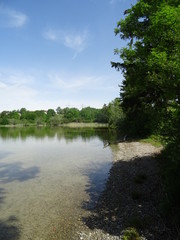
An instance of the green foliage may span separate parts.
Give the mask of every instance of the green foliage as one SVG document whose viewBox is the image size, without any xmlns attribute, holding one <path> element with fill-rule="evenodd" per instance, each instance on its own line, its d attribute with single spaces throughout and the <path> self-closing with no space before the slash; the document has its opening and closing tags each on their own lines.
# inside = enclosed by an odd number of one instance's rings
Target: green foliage
<svg viewBox="0 0 180 240">
<path fill-rule="evenodd" d="M 162 147 L 163 145 L 163 140 L 161 136 L 159 135 L 151 135 L 147 138 L 139 140 L 141 141 L 139 142 L 149 143 L 154 146 L 157 147 Z"/>
<path fill-rule="evenodd" d="M 123 231 L 123 235 L 122 239 L 125 240 L 141 240 L 140 236 L 136 229 L 134 228 L 127 228 L 127 229 Z"/>
<path fill-rule="evenodd" d="M 109 118 L 112 126 L 113 125 L 117 124 L 119 115 L 118 114 L 123 111 L 118 108 L 117 101 L 116 99 L 109 104 L 102 107 L 102 109 L 98 109 L 90 107 L 85 107 L 80 110 L 76 108 L 69 108 L 67 107 L 63 109 L 59 107 L 56 110 L 52 109 L 44 110 L 40 110 L 30 111 L 24 108 L 17 111 L 16 110 L 10 111 L 3 111 L 0 115 L 0 124 L 5 125 L 12 124 L 10 125 L 22 124 L 26 126 L 29 125 L 46 125 L 57 126 L 66 123 L 80 123 L 78 122 L 85 123 L 109 123 Z"/>
<path fill-rule="evenodd" d="M 175 225 L 175 224 L 178 226 L 180 222 L 180 212 L 179 208 L 180 208 L 179 204 L 180 200 L 180 190 L 179 192 L 180 186 L 180 179 L 179 175 L 180 169 L 180 139 L 179 139 L 174 142 L 176 143 L 172 142 L 165 147 L 160 158 L 161 162 L 161 165 L 162 177 L 165 184 L 166 195 L 167 197 L 162 203 L 163 208 L 162 209 L 162 213 L 167 217 L 168 217 L 172 224 Z"/>
<path fill-rule="evenodd" d="M 94 108 L 88 107 L 84 107 L 86 108 L 82 108 L 82 110 L 80 112 L 80 117 L 82 122 L 95 122 L 96 120 L 97 115 L 99 112 L 99 110 Z"/>
<path fill-rule="evenodd" d="M 64 111 L 64 118 L 66 121 L 67 122 L 79 122 L 80 120 L 80 113 L 78 109 L 76 108 L 65 108 Z"/>
<path fill-rule="evenodd" d="M 124 119 L 124 114 L 120 104 L 120 100 L 117 98 L 116 98 L 107 105 L 105 103 L 102 109 L 100 109 L 96 116 L 96 120 L 97 122 L 108 123 L 110 127 L 115 128 L 116 128 L 120 127 L 121 123 Z"/>
<path fill-rule="evenodd" d="M 105 104 L 104 104 L 102 109 L 99 109 L 101 110 L 97 113 L 96 117 L 96 121 L 99 122 L 104 123 L 108 123 L 109 121 L 109 110 L 107 105 Z"/>
<path fill-rule="evenodd" d="M 54 109 L 49 109 L 47 110 L 46 121 L 49 122 L 50 118 L 55 116 L 56 115 L 56 111 L 55 113 Z"/>
<path fill-rule="evenodd" d="M 119 127 L 124 119 L 124 114 L 120 104 L 120 99 L 116 98 L 116 99 L 109 103 L 108 107 L 109 109 L 109 125 L 112 127 Z"/>
<path fill-rule="evenodd" d="M 1 118 L 0 123 L 2 125 L 8 125 L 9 123 L 9 121 L 7 117 L 5 116 Z"/>
<path fill-rule="evenodd" d="M 125 12 L 126 17 L 118 23 L 115 34 L 120 34 L 121 38 L 129 41 L 128 45 L 120 50 L 116 49 L 114 53 L 120 55 L 123 62 L 112 63 L 112 67 L 122 70 L 125 79 L 121 87 L 121 98 L 123 110 L 126 115 L 125 121 L 127 124 L 126 128 L 130 127 L 129 131 L 134 135 L 146 136 L 158 130 L 166 115 L 166 108 L 173 102 L 180 102 L 180 85 L 179 80 L 180 72 L 179 68 L 180 58 L 178 49 L 180 37 L 179 31 L 180 27 L 180 8 L 175 1 L 166 2 L 164 1 L 155 1 L 141 0 Z"/>
<path fill-rule="evenodd" d="M 163 137 L 163 141 L 166 145 L 164 152 L 162 153 L 163 175 L 163 179 L 166 187 L 167 197 L 165 201 L 166 209 L 170 209 L 168 218 L 178 220 L 175 222 L 180 223 L 180 208 L 179 204 L 180 200 L 180 196 L 179 192 L 180 186 L 180 179 L 179 175 L 180 167 L 180 67 L 180 53 L 179 49 L 180 43 L 180 8 L 179 1 L 175 0 L 169 0 L 165 1 L 159 0 L 139 0 L 135 5 L 125 11 L 125 18 L 119 21 L 115 30 L 115 34 L 127 41 L 127 46 L 121 49 L 115 49 L 114 53 L 120 56 L 121 62 L 112 62 L 112 67 L 122 71 L 124 78 L 121 87 L 120 98 L 121 102 L 121 106 L 125 115 L 124 120 L 121 124 L 122 129 L 129 135 L 141 137 L 146 137 L 159 134 Z M 152 141 L 151 137 L 147 141 Z"/>
<path fill-rule="evenodd" d="M 137 214 L 139 213 L 135 213 L 127 219 L 127 223 L 126 224 L 127 226 L 135 228 L 140 230 L 148 228 L 148 227 L 151 223 L 151 218 L 147 217 L 148 216 L 142 217 L 141 217 Z"/>
</svg>

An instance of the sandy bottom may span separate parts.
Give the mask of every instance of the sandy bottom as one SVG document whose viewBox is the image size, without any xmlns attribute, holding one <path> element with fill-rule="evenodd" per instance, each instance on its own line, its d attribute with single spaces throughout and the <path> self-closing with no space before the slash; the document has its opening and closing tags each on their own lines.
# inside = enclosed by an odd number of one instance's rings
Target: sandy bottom
<svg viewBox="0 0 180 240">
<path fill-rule="evenodd" d="M 97 198 L 102 190 L 110 168 L 112 163 L 112 151 L 108 148 L 103 150 L 103 144 L 97 137 L 85 142 L 80 139 L 72 142 L 68 142 L 63 140 L 51 139 L 46 139 L 41 140 L 29 139 L 25 141 L 17 140 L 0 141 L 3 151 L 0 151 L 0 239 L 5 240 L 41 240 L 67 239 L 65 240 L 79 239 L 78 233 L 82 226 L 82 217 L 88 215 L 88 208 L 91 208 Z"/>
</svg>

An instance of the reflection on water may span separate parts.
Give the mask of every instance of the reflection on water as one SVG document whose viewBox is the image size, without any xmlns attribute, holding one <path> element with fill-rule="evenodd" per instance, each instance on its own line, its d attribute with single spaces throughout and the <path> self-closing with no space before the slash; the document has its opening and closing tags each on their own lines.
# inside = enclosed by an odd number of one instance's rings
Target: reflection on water
<svg viewBox="0 0 180 240">
<path fill-rule="evenodd" d="M 64 127 L 60 128 L 42 127 L 37 128 L 33 127 L 12 128 L 11 128 L 1 127 L 0 130 L 0 137 L 3 139 L 18 139 L 24 140 L 30 137 L 33 137 L 37 139 L 52 138 L 57 137 L 58 140 L 64 139 L 67 141 L 76 140 L 74 139 L 80 138 L 85 141 L 97 137 L 102 140 L 116 140 L 116 136 L 112 130 L 107 131 L 107 129 L 90 128 L 72 128 Z"/>
<path fill-rule="evenodd" d="M 103 148 L 103 140 L 114 141 L 116 138 L 115 134 L 106 129 L 62 128 L 51 128 L 45 127 L 39 128 L 30 127 L 26 128 L 0 128 L 0 239 L 16 239 L 20 240 L 33 239 L 41 239 L 45 240 L 58 239 L 76 239 L 76 233 L 81 226 L 80 218 L 86 214 L 87 210 L 92 207 L 104 185 L 112 160 L 112 154 L 110 148 Z"/>
</svg>

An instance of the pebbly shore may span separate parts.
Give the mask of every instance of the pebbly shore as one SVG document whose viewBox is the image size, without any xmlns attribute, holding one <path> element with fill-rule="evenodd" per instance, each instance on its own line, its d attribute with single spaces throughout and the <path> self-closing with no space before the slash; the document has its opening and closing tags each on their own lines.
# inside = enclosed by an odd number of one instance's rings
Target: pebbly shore
<svg viewBox="0 0 180 240">
<path fill-rule="evenodd" d="M 83 228 L 78 234 L 78 239 L 85 240 L 118 240 L 123 239 L 124 230 L 134 227 L 139 235 L 139 238 L 134 238 L 132 239 L 151 240 L 173 240 L 178 239 L 167 226 L 160 214 L 159 207 L 164 194 L 159 172 L 159 167 L 157 157 L 161 150 L 161 148 L 155 147 L 148 143 L 132 142 L 125 142 L 117 144 L 118 149 L 115 153 L 114 158 L 114 162 L 109 174 L 105 189 L 101 194 L 95 207 L 89 212 L 88 216 L 82 219 L 83 224 Z"/>
</svg>

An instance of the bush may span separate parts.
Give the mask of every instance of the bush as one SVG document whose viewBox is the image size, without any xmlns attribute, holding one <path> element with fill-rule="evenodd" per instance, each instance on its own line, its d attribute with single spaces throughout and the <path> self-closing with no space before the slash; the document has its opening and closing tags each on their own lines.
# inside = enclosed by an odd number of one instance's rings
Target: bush
<svg viewBox="0 0 180 240">
<path fill-rule="evenodd" d="M 163 181 L 165 186 L 165 190 L 167 198 L 163 200 L 161 207 L 162 207 L 162 212 L 166 217 L 168 219 L 172 222 L 172 224 L 180 225 L 180 197 L 180 193 L 179 188 L 180 190 L 180 178 L 179 174 L 180 172 L 180 141 L 176 139 L 176 141 L 169 143 L 165 148 L 161 155 L 160 160 L 161 166 L 161 170 Z"/>
<path fill-rule="evenodd" d="M 127 229 L 123 231 L 123 238 L 121 239 L 126 240 L 141 240 L 141 239 L 139 235 L 139 234 L 135 228 L 127 228 Z"/>
</svg>

